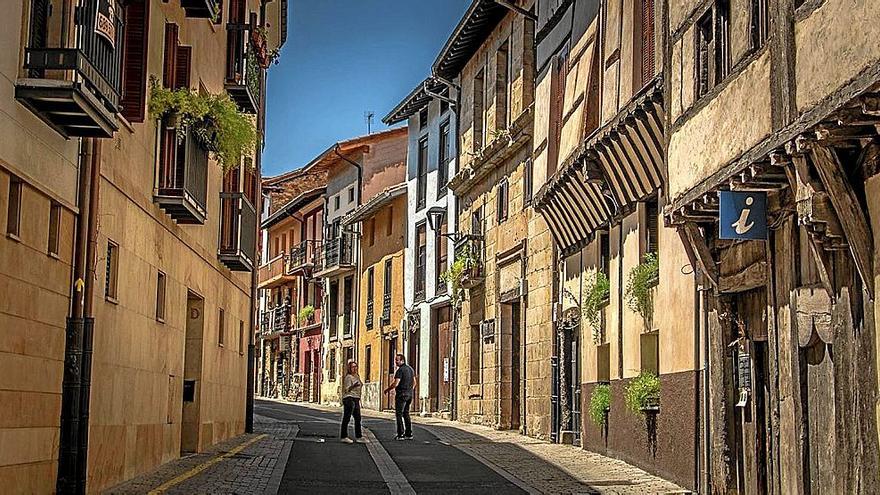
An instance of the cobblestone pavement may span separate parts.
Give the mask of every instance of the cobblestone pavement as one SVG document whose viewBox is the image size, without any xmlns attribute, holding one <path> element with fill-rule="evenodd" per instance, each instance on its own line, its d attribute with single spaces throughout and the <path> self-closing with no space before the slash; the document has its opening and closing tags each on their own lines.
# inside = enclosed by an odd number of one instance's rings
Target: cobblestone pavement
<svg viewBox="0 0 880 495">
<path fill-rule="evenodd" d="M 205 452 L 184 457 L 165 464 L 155 470 L 107 490 L 107 494 L 131 495 L 136 494 L 272 494 L 277 493 L 293 441 L 299 429 L 296 424 L 264 417 L 255 416 L 254 434 L 245 434 L 217 444 Z"/>
<path fill-rule="evenodd" d="M 488 427 L 462 423 L 435 418 L 413 417 L 413 422 L 425 427 L 442 441 L 476 458 L 530 493 L 537 494 L 577 494 L 588 493 L 611 494 L 657 494 L 690 493 L 679 486 L 652 475 L 623 461 L 607 457 L 572 446 L 556 444 L 532 438 L 510 431 L 499 431 Z M 393 418 L 393 414 L 365 411 L 364 416 Z M 313 408 L 323 410 L 336 410 L 328 407 L 308 405 Z"/>
</svg>

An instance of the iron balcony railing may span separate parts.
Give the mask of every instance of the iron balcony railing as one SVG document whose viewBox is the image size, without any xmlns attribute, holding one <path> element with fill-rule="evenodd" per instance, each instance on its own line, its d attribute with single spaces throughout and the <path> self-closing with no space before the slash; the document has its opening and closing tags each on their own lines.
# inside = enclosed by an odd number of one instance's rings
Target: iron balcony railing
<svg viewBox="0 0 880 495">
<path fill-rule="evenodd" d="M 383 296 L 383 304 L 382 315 L 381 319 L 384 326 L 390 324 L 391 316 L 391 294 L 386 292 Z"/>
<path fill-rule="evenodd" d="M 323 258 L 322 268 L 325 270 L 341 267 L 348 267 L 353 265 L 353 259 L 352 255 L 353 247 L 353 234 L 348 233 L 344 233 L 336 238 L 324 241 Z"/>
<path fill-rule="evenodd" d="M 221 192 L 220 196 L 221 204 L 221 224 L 219 257 L 230 269 L 238 271 L 252 271 L 254 265 L 256 245 L 256 210 L 244 193 Z"/>
<path fill-rule="evenodd" d="M 322 244 L 321 240 L 304 240 L 299 245 L 292 248 L 289 255 L 286 270 L 287 274 L 292 274 L 301 269 L 308 267 L 313 267 L 319 263 Z"/>
<path fill-rule="evenodd" d="M 370 299 L 366 302 L 365 321 L 365 326 L 368 328 L 372 328 L 374 324 L 374 303 L 372 299 Z"/>
<path fill-rule="evenodd" d="M 181 6 L 184 10 L 187 17 L 196 18 L 217 19 L 221 12 L 221 0 L 181 0 Z"/>
<path fill-rule="evenodd" d="M 160 137 L 160 147 L 158 181 L 155 200 L 167 213 L 179 223 L 186 224 L 203 224 L 207 214 L 207 196 L 208 152 L 192 130 L 186 130 L 181 136 L 174 127 L 166 126 L 163 122 Z"/>
<path fill-rule="evenodd" d="M 283 304 L 274 308 L 273 307 L 271 319 L 272 319 L 271 326 L 273 332 L 283 332 L 289 330 L 290 326 L 290 304 Z"/>
<path fill-rule="evenodd" d="M 271 333 L 271 319 L 270 315 L 271 315 L 270 311 L 265 310 L 260 312 L 260 330 L 261 334 L 266 334 Z"/>
<path fill-rule="evenodd" d="M 252 24 L 238 23 L 228 23 L 226 27 L 227 31 L 226 90 L 244 113 L 254 114 L 258 112 L 261 95 L 261 83 L 262 69 L 257 59 L 251 38 L 253 29 Z"/>
</svg>

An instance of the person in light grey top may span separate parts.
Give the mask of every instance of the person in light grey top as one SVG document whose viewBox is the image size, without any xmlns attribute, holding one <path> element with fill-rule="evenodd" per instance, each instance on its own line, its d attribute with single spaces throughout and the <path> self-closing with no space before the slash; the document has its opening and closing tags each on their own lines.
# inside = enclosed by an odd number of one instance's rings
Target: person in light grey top
<svg viewBox="0 0 880 495">
<path fill-rule="evenodd" d="M 343 379 L 343 417 L 341 429 L 341 441 L 345 443 L 354 443 L 348 436 L 348 427 L 350 419 L 354 416 L 355 428 L 355 436 L 358 443 L 366 443 L 366 441 L 362 436 L 360 401 L 363 384 L 358 374 L 358 364 L 354 361 L 350 361 L 347 367 L 347 371 Z"/>
</svg>

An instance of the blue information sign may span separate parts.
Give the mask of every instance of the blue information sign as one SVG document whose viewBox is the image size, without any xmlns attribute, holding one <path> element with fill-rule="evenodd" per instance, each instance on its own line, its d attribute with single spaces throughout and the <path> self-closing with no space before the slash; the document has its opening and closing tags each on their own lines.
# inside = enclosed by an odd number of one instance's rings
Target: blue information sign
<svg viewBox="0 0 880 495">
<path fill-rule="evenodd" d="M 768 238 L 767 219 L 767 196 L 765 191 L 720 191 L 720 227 L 719 238 L 724 239 L 740 239 L 764 240 Z"/>
</svg>

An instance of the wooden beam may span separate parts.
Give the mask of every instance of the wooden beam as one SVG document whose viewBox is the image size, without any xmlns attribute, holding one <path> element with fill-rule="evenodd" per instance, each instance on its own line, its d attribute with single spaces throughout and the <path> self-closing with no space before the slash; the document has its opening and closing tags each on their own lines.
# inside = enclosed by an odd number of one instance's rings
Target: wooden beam
<svg viewBox="0 0 880 495">
<path fill-rule="evenodd" d="M 739 272 L 731 275 L 721 276 L 719 280 L 718 291 L 722 293 L 733 293 L 746 291 L 767 285 L 768 269 L 768 263 L 765 261 L 758 261 L 746 267 Z"/>
<path fill-rule="evenodd" d="M 874 299 L 873 239 L 870 227 L 865 217 L 864 210 L 859 202 L 857 197 L 837 156 L 832 149 L 822 146 L 812 146 L 812 153 L 813 162 L 829 196 L 849 245 L 853 259 L 870 298 Z"/>
<path fill-rule="evenodd" d="M 688 221 L 681 226 L 679 231 L 682 236 L 690 258 L 692 263 L 695 263 L 697 268 L 703 273 L 716 290 L 719 286 L 719 274 L 717 266 L 705 239 L 696 223 Z"/>
</svg>

